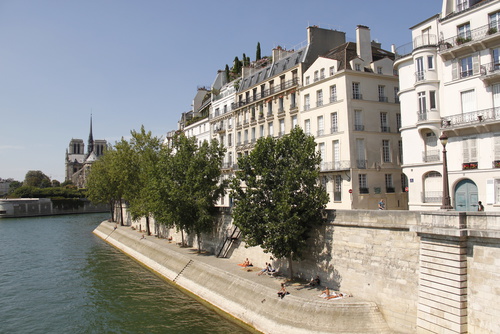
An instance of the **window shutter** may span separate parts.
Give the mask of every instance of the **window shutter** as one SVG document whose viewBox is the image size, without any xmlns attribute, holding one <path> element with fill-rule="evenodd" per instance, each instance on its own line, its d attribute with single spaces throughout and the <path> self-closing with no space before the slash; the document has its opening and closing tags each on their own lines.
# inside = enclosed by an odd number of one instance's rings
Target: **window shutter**
<svg viewBox="0 0 500 334">
<path fill-rule="evenodd" d="M 494 180 L 493 179 L 490 179 L 486 180 L 486 203 L 489 204 L 494 204 L 495 196 Z"/>
<path fill-rule="evenodd" d="M 468 140 L 466 139 L 464 139 L 462 143 L 463 143 L 463 162 L 465 163 L 470 162 L 469 157 Z"/>
<path fill-rule="evenodd" d="M 494 152 L 495 160 L 500 160 L 500 136 L 495 136 L 494 139 Z"/>
<path fill-rule="evenodd" d="M 473 74 L 478 74 L 480 71 L 479 55 L 477 53 L 472 57 L 473 59 Z"/>
<path fill-rule="evenodd" d="M 476 138 L 472 138 L 469 140 L 470 154 L 470 161 L 473 162 L 477 162 L 477 156 L 476 143 L 477 139 Z"/>
<path fill-rule="evenodd" d="M 458 78 L 458 64 L 457 59 L 453 59 L 452 62 L 452 80 L 457 80 Z"/>
</svg>

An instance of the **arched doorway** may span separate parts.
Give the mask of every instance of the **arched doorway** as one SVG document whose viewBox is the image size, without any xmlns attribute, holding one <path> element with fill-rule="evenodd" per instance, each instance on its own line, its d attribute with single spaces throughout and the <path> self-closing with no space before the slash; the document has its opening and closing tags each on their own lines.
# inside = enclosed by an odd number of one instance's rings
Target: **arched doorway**
<svg viewBox="0 0 500 334">
<path fill-rule="evenodd" d="M 478 197 L 478 193 L 476 184 L 470 179 L 466 179 L 461 181 L 456 185 L 455 190 L 455 207 L 456 211 L 477 211 Z"/>
</svg>

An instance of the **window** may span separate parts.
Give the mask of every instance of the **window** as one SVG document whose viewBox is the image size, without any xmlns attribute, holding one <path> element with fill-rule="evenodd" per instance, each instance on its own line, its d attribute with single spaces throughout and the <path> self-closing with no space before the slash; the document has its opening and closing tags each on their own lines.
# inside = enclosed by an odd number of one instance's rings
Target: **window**
<svg viewBox="0 0 500 334">
<path fill-rule="evenodd" d="M 430 109 L 436 109 L 436 91 L 429 91 L 430 105 Z"/>
<path fill-rule="evenodd" d="M 359 64 L 355 64 L 355 70 L 357 71 L 361 71 L 361 65 Z"/>
<path fill-rule="evenodd" d="M 400 130 L 401 126 L 402 126 L 402 122 L 401 115 L 400 113 L 396 113 L 396 126 L 397 128 L 396 130 L 399 134 Z"/>
<path fill-rule="evenodd" d="M 489 26 L 490 30 L 487 32 L 490 33 L 490 34 L 498 32 L 500 29 L 500 12 L 496 12 L 489 15 Z"/>
<path fill-rule="evenodd" d="M 394 97 L 395 103 L 399 103 L 399 87 L 394 87 Z"/>
<path fill-rule="evenodd" d="M 390 129 L 388 124 L 388 120 L 387 113 L 385 112 L 381 112 L 380 115 L 380 120 L 381 132 L 390 132 Z"/>
<path fill-rule="evenodd" d="M 290 108 L 292 109 L 296 107 L 296 93 L 291 93 L 290 96 Z"/>
<path fill-rule="evenodd" d="M 390 145 L 390 141 L 388 140 L 382 140 L 382 156 L 383 162 L 387 163 L 391 162 Z"/>
<path fill-rule="evenodd" d="M 310 108 L 310 95 L 308 94 L 307 93 L 304 97 L 304 110 L 309 110 Z"/>
<path fill-rule="evenodd" d="M 415 62 L 416 68 L 416 74 L 415 72 L 416 80 L 417 82 L 421 81 L 425 79 L 425 75 L 424 66 L 423 57 L 420 57 L 416 58 L 416 64 Z"/>
<path fill-rule="evenodd" d="M 461 59 L 460 60 L 460 78 L 468 77 L 473 75 L 473 58 L 471 57 L 466 57 Z"/>
<path fill-rule="evenodd" d="M 472 137 L 468 138 L 464 138 L 462 142 L 463 146 L 463 163 L 475 163 L 477 164 L 477 156 L 476 139 L 475 137 Z M 477 169 L 477 165 L 476 166 Z"/>
<path fill-rule="evenodd" d="M 355 118 L 354 116 L 355 125 L 354 123 L 355 131 L 364 131 L 364 127 L 363 123 L 362 112 L 361 110 L 355 110 L 354 113 Z"/>
<path fill-rule="evenodd" d="M 247 144 L 248 142 L 248 130 L 245 130 L 244 133 L 244 144 Z"/>
<path fill-rule="evenodd" d="M 461 92 L 461 97 L 462 113 L 467 113 L 471 112 L 476 111 L 476 106 L 475 91 L 473 90 L 469 90 L 467 91 Z"/>
<path fill-rule="evenodd" d="M 394 187 L 392 174 L 385 174 L 385 181 L 386 193 L 394 193 L 395 191 Z"/>
<path fill-rule="evenodd" d="M 273 123 L 274 122 L 269 122 L 268 125 L 268 136 L 272 136 L 270 137 L 274 136 Z"/>
<path fill-rule="evenodd" d="M 325 77 L 325 69 L 323 68 L 321 69 L 320 70 L 320 80 L 324 79 Z"/>
<path fill-rule="evenodd" d="M 291 120 L 292 126 L 292 128 L 295 128 L 298 124 L 297 116 L 295 115 L 293 116 L 292 117 L 292 122 Z"/>
<path fill-rule="evenodd" d="M 272 100 L 270 100 L 269 102 L 268 100 L 267 107 L 268 107 L 267 110 L 268 108 L 267 114 L 268 116 L 272 115 L 273 112 L 272 107 Z"/>
<path fill-rule="evenodd" d="M 324 166 L 325 166 L 325 157 L 326 159 L 325 150 L 325 143 L 319 143 L 319 151 L 321 159 L 321 165 Z"/>
<path fill-rule="evenodd" d="M 316 93 L 317 97 L 317 107 L 319 107 L 323 105 L 323 97 L 322 90 L 318 90 Z"/>
<path fill-rule="evenodd" d="M 228 134 L 228 147 L 231 147 L 232 145 L 232 134 L 230 134 L 232 133 Z"/>
<path fill-rule="evenodd" d="M 495 137 L 494 135 L 494 159 L 496 160 L 500 160 L 500 135 L 496 135 Z"/>
<path fill-rule="evenodd" d="M 283 112 L 284 110 L 284 99 L 283 97 L 279 97 L 278 102 L 279 106 L 278 104 L 278 112 Z"/>
<path fill-rule="evenodd" d="M 398 143 L 398 152 L 399 164 L 403 165 L 403 147 L 402 140 L 399 140 Z"/>
<path fill-rule="evenodd" d="M 285 135 L 285 123 L 284 119 L 280 119 L 282 120 L 279 120 L 279 135 L 280 137 L 284 135 Z"/>
<path fill-rule="evenodd" d="M 434 69 L 434 63 L 433 56 L 431 55 L 429 56 L 427 56 L 427 68 L 430 70 Z"/>
<path fill-rule="evenodd" d="M 310 81 L 310 77 L 308 76 L 307 76 L 305 81 L 307 82 L 305 82 L 307 86 L 308 84 L 309 86 Z"/>
<path fill-rule="evenodd" d="M 335 113 L 331 113 L 331 132 L 332 134 L 338 132 L 338 116 L 337 112 L 333 112 Z"/>
<path fill-rule="evenodd" d="M 256 140 L 256 129 L 254 126 L 251 130 L 251 142 L 255 142 Z"/>
<path fill-rule="evenodd" d="M 318 127 L 317 135 L 318 137 L 324 135 L 324 121 L 323 116 L 319 116 L 317 119 L 317 129 Z"/>
<path fill-rule="evenodd" d="M 320 72 L 316 71 L 314 73 L 314 82 L 318 81 L 319 80 L 319 76 L 318 73 Z"/>
<path fill-rule="evenodd" d="M 339 202 L 343 199 L 341 197 L 342 191 L 342 179 L 341 175 L 335 175 L 334 178 L 334 201 Z"/>
<path fill-rule="evenodd" d="M 306 119 L 304 123 L 304 129 L 306 134 L 309 135 L 311 134 L 310 123 L 310 119 Z"/>
<path fill-rule="evenodd" d="M 353 81 L 352 86 L 353 99 L 362 99 L 362 97 L 360 93 L 360 84 L 356 82 L 354 82 Z"/>
<path fill-rule="evenodd" d="M 383 74 L 383 68 L 381 67 L 377 67 L 377 73 L 379 74 Z"/>
<path fill-rule="evenodd" d="M 365 194 L 369 193 L 367 182 L 367 178 L 366 174 L 359 174 L 358 177 L 359 189 L 359 193 L 361 194 Z"/>
<path fill-rule="evenodd" d="M 329 68 L 329 72 L 330 76 L 333 76 L 335 73 L 335 68 L 336 67 L 332 66 Z"/>
<path fill-rule="evenodd" d="M 425 117 L 426 111 L 426 92 L 420 92 L 417 94 L 418 96 L 419 114 L 421 118 L 423 116 Z M 424 119 L 420 118 L 419 121 L 426 120 Z"/>
<path fill-rule="evenodd" d="M 365 169 L 366 167 L 367 162 L 366 161 L 366 156 L 364 139 L 356 139 L 356 143 L 357 161 L 357 168 L 360 168 Z"/>
<path fill-rule="evenodd" d="M 330 102 L 332 103 L 337 101 L 337 92 L 336 85 L 332 85 L 331 87 L 330 85 Z"/>
<path fill-rule="evenodd" d="M 457 27 L 457 35 L 458 35 L 456 40 L 457 44 L 461 44 L 467 42 L 471 40 L 471 34 L 470 25 L 471 24 L 467 23 Z"/>
<path fill-rule="evenodd" d="M 340 144 L 339 140 L 336 140 L 332 142 L 333 152 L 333 157 L 334 169 L 337 170 L 341 168 L 340 153 Z"/>
<path fill-rule="evenodd" d="M 378 88 L 378 92 L 379 102 L 387 102 L 388 100 L 386 96 L 385 95 L 385 86 L 381 85 L 379 85 Z"/>
<path fill-rule="evenodd" d="M 241 132 L 238 132 L 237 135 L 237 144 L 238 146 L 241 145 Z"/>
<path fill-rule="evenodd" d="M 264 125 L 260 125 L 259 130 L 259 137 L 264 137 Z"/>
<path fill-rule="evenodd" d="M 468 8 L 469 8 L 469 1 L 467 0 L 456 0 L 456 11 L 459 12 L 464 10 Z"/>
</svg>

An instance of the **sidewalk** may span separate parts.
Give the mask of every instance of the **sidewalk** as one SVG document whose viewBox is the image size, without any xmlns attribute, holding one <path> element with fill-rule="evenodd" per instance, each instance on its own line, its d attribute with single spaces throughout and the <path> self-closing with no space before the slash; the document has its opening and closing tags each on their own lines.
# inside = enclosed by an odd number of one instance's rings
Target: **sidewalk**
<svg viewBox="0 0 500 334">
<path fill-rule="evenodd" d="M 165 239 L 158 238 L 153 236 L 145 236 L 145 239 L 158 245 L 167 248 L 172 251 L 177 252 L 194 260 L 199 261 L 225 272 L 231 273 L 251 282 L 274 289 L 278 291 L 282 282 L 287 282 L 287 277 L 279 274 L 272 276 L 266 274 L 258 275 L 262 267 L 253 267 L 241 268 L 237 263 L 242 263 L 244 259 L 240 259 L 240 261 L 224 258 L 217 258 L 215 255 L 202 253 L 198 255 L 198 250 L 192 247 L 184 248 L 176 244 Z M 304 283 L 293 282 L 285 284 L 287 291 L 294 296 L 314 301 L 323 301 L 327 304 L 338 303 L 355 303 L 361 301 L 355 297 L 348 297 L 326 300 L 322 298 L 318 297 L 325 288 L 325 286 L 315 287 L 311 287 Z M 143 233 L 126 226 L 120 226 L 119 228 L 122 232 L 126 229 L 130 233 L 135 234 L 138 239 L 141 239 Z M 347 293 L 344 290 L 339 292 Z M 269 296 L 279 298 L 276 296 Z"/>
</svg>

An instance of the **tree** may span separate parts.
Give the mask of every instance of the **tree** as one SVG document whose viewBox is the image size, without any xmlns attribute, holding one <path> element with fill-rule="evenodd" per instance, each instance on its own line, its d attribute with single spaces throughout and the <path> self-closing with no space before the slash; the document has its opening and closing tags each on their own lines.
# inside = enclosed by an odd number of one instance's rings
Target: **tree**
<svg viewBox="0 0 500 334">
<path fill-rule="evenodd" d="M 260 42 L 257 43 L 256 52 L 256 61 L 260 60 L 261 58 L 261 49 Z"/>
<path fill-rule="evenodd" d="M 228 84 L 231 80 L 230 79 L 230 74 L 229 67 L 226 63 L 225 70 L 225 75 L 226 81 Z"/>
<path fill-rule="evenodd" d="M 26 173 L 25 179 L 23 183 L 24 186 L 37 187 L 50 187 L 51 183 L 50 178 L 41 171 L 39 170 L 31 170 Z"/>
<path fill-rule="evenodd" d="M 201 233 L 212 230 L 214 223 L 214 204 L 223 193 L 227 182 L 220 182 L 220 167 L 224 154 L 224 150 L 215 140 L 210 143 L 204 142 L 198 148 L 195 138 L 188 138 L 183 134 L 179 134 L 172 139 L 172 151 L 162 150 L 155 178 L 156 203 L 153 207 L 155 219 L 169 226 L 175 226 L 182 234 L 182 245 L 185 245 L 184 233 L 196 233 L 198 241 L 198 251 L 201 251 Z"/>
<path fill-rule="evenodd" d="M 151 132 L 146 132 L 142 125 L 140 132 L 131 131 L 132 136 L 130 143 L 132 156 L 131 163 L 128 171 L 135 174 L 130 179 L 131 183 L 126 189 L 124 196 L 128 201 L 128 209 L 133 219 L 136 220 L 141 217 L 146 217 L 146 233 L 150 236 L 149 218 L 153 211 L 152 206 L 152 189 L 153 184 L 151 181 L 155 173 L 159 157 L 159 152 L 161 148 L 161 138 L 153 136 Z"/>
<path fill-rule="evenodd" d="M 249 246 L 261 246 L 265 252 L 270 252 L 275 258 L 287 258 L 289 262 L 290 276 L 293 276 L 292 260 L 300 260 L 307 245 L 306 241 L 313 228 L 323 223 L 322 213 L 328 201 L 328 195 L 319 182 L 319 171 L 318 167 L 321 161 L 319 153 L 315 151 L 316 144 L 313 137 L 305 135 L 301 128 L 296 127 L 287 135 L 279 139 L 269 138 L 260 138 L 253 151 L 247 156 L 241 157 L 238 161 L 239 170 L 231 185 L 235 206 L 233 210 L 234 224 L 240 228 L 244 239 Z"/>
</svg>

